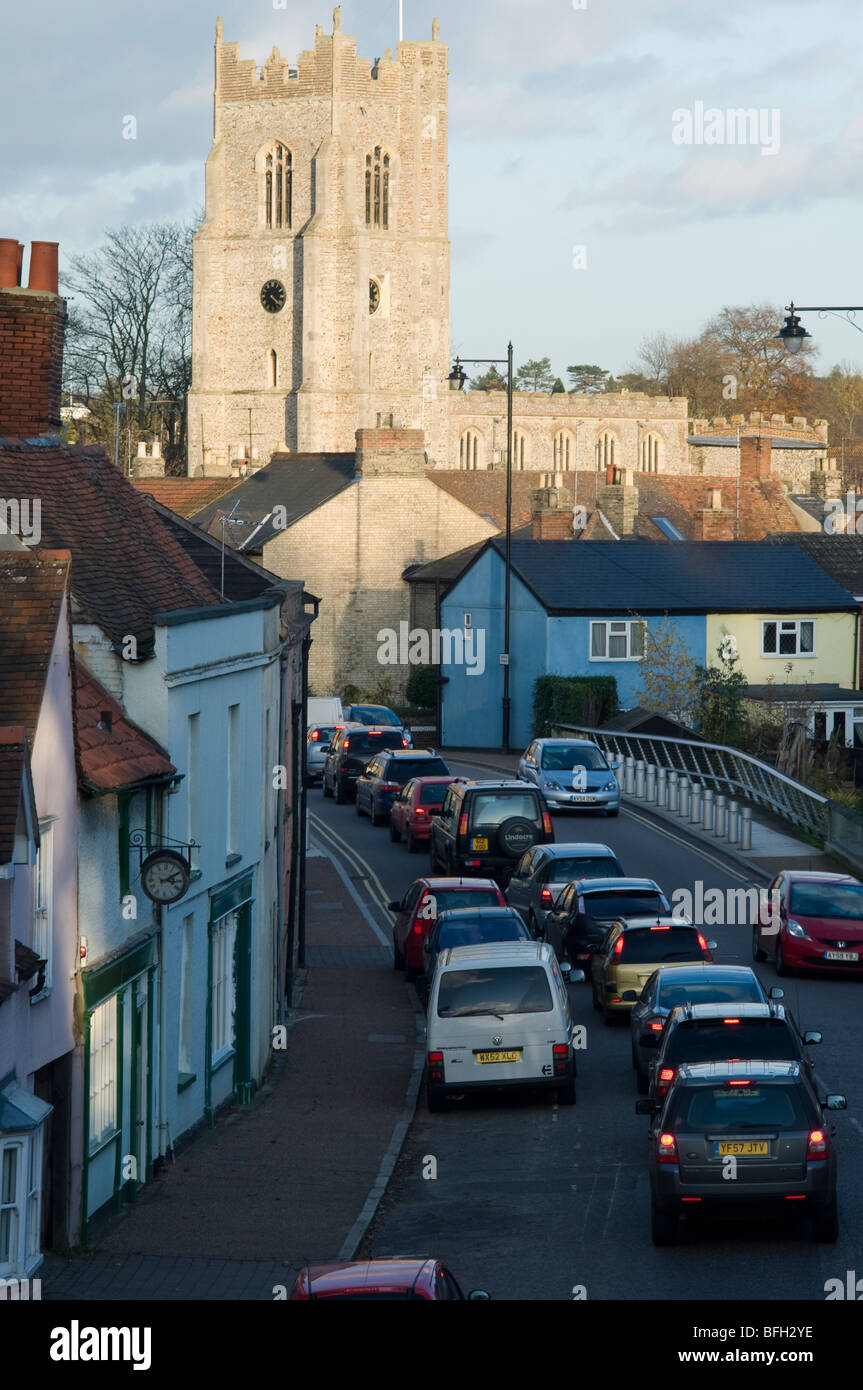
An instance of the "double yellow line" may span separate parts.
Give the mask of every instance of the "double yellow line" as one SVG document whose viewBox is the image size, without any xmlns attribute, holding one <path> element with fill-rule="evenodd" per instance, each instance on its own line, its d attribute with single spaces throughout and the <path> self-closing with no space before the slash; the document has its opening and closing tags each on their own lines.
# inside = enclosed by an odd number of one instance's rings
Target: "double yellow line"
<svg viewBox="0 0 863 1390">
<path fill-rule="evenodd" d="M 393 919 L 388 909 L 388 902 L 393 899 L 387 894 L 381 881 L 368 863 L 353 848 L 349 843 L 314 813 L 310 811 L 310 820 L 314 835 L 339 854 L 349 867 L 355 868 L 366 881 L 365 886 L 369 896 L 377 906 L 381 908 L 388 923 Z"/>
</svg>

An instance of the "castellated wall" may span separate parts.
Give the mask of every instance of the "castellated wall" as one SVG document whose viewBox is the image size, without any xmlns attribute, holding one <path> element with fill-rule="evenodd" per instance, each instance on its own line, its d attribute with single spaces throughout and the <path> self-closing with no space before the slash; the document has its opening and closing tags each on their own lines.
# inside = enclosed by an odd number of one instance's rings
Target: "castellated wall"
<svg viewBox="0 0 863 1390">
<path fill-rule="evenodd" d="M 524 437 L 524 469 L 531 470 L 565 471 L 560 449 L 555 453 L 555 436 L 561 432 L 568 438 L 568 466 L 590 471 L 596 467 L 596 442 L 607 433 L 614 441 L 614 463 L 625 468 L 640 469 L 639 448 L 649 435 L 658 439 L 658 471 L 679 474 L 691 472 L 687 442 L 687 402 L 685 398 L 650 397 L 641 393 L 614 393 L 595 395 L 516 392 L 513 405 L 513 431 Z M 504 391 L 450 392 L 449 468 L 466 466 L 462 441 L 469 431 L 477 437 L 476 465 L 478 469 L 489 467 L 495 450 L 502 450 L 499 466 L 505 466 L 507 399 Z M 515 467 L 520 465 L 521 450 L 514 452 Z"/>
<path fill-rule="evenodd" d="M 351 451 L 356 427 L 374 427 L 379 414 L 406 428 L 426 428 L 432 458 L 446 457 L 446 409 L 438 398 L 449 369 L 449 280 L 446 46 L 437 40 L 404 43 L 374 66 L 356 55 L 356 41 L 337 30 L 331 36 L 317 31 L 314 50 L 301 53 L 295 68 L 275 50 L 261 70 L 218 36 L 214 143 L 206 169 L 206 217 L 194 241 L 193 386 L 189 398 L 189 472 L 202 463 L 202 444 L 225 459 L 249 438 L 249 410 L 252 406 L 252 442 L 264 463 L 283 444 L 296 451 Z M 267 228 L 264 159 L 276 140 L 292 155 L 292 226 Z M 389 227 L 366 227 L 365 157 L 379 147 L 390 156 Z M 272 278 L 284 285 L 287 303 L 279 313 L 266 313 L 260 302 L 260 288 Z M 374 279 L 380 290 L 380 307 L 370 314 L 370 283 Z"/>
<path fill-rule="evenodd" d="M 784 414 L 768 414 L 755 410 L 747 415 L 741 414 L 711 419 L 694 419 L 689 423 L 692 436 L 728 437 L 727 446 L 690 444 L 691 472 L 716 477 L 736 477 L 738 467 L 737 448 L 738 429 L 742 439 L 759 434 L 773 439 L 774 445 L 771 451 L 771 473 L 792 493 L 808 495 L 810 491 L 810 475 L 827 456 L 828 426 L 826 421 L 795 417 L 789 420 Z M 791 447 L 783 448 L 780 442 L 785 439 L 796 444 L 811 442 L 812 448 Z"/>
</svg>

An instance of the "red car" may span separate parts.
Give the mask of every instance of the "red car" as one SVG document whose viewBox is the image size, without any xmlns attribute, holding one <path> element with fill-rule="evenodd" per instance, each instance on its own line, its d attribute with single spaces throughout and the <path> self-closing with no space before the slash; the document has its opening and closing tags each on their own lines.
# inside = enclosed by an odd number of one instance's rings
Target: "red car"
<svg viewBox="0 0 863 1390">
<path fill-rule="evenodd" d="M 406 980 L 412 983 L 424 970 L 423 943 L 434 926 L 440 911 L 468 907 L 507 906 L 501 890 L 493 880 L 487 879 L 429 877 L 415 880 L 401 902 L 390 902 L 387 908 L 397 916 L 393 930 L 394 968 L 405 971 Z"/>
<path fill-rule="evenodd" d="M 487 1301 L 490 1295 L 478 1289 L 465 1296 L 454 1276 L 441 1262 L 430 1259 L 377 1259 L 377 1260 L 309 1266 L 301 1270 L 290 1295 L 290 1300 L 336 1299 L 450 1301 Z"/>
<path fill-rule="evenodd" d="M 408 852 L 413 853 L 429 842 L 432 817 L 442 809 L 446 788 L 459 778 L 442 776 L 417 778 L 407 783 L 393 801 L 390 817 L 390 837 L 393 842 L 400 843 L 403 834 L 406 838 Z"/>
<path fill-rule="evenodd" d="M 781 977 L 796 970 L 859 973 L 863 968 L 863 884 L 851 876 L 837 873 L 785 870 L 770 885 L 768 903 L 763 903 L 753 930 L 752 953 L 756 961 L 772 958 Z M 778 913 L 774 914 L 774 904 L 778 904 Z"/>
</svg>

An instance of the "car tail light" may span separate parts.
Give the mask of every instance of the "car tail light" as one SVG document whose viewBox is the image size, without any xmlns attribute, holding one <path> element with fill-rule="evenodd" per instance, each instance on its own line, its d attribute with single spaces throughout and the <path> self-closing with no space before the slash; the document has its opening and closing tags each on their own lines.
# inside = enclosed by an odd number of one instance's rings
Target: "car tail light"
<svg viewBox="0 0 863 1390">
<path fill-rule="evenodd" d="M 468 814 L 464 812 L 460 815 L 458 834 L 461 836 L 467 835 L 468 831 Z"/>
<path fill-rule="evenodd" d="M 807 1148 L 807 1160 L 817 1160 L 826 1158 L 827 1154 L 827 1139 L 824 1131 L 817 1129 L 809 1132 Z"/>
<path fill-rule="evenodd" d="M 426 817 L 427 813 L 422 807 L 417 807 L 414 811 L 415 816 L 418 818 L 422 818 Z"/>
<path fill-rule="evenodd" d="M 569 1058 L 570 1050 L 568 1044 L 553 1044 L 553 1051 L 554 1071 L 555 1075 L 560 1075 L 565 1074 Z"/>
<path fill-rule="evenodd" d="M 377 730 L 369 730 L 369 737 L 378 737 L 382 736 L 381 731 Z"/>
<path fill-rule="evenodd" d="M 346 738 L 343 744 L 343 749 L 348 749 L 350 746 L 350 739 Z"/>
<path fill-rule="evenodd" d="M 705 953 L 708 949 L 707 942 L 703 935 L 700 932 L 697 937 L 699 946 Z"/>
<path fill-rule="evenodd" d="M 723 1023 L 727 1025 L 733 1025 L 741 1023 L 739 1018 L 731 1017 L 733 1018 L 724 1018 Z"/>
<path fill-rule="evenodd" d="M 429 1073 L 429 1079 L 433 1081 L 439 1082 L 443 1080 L 443 1066 L 444 1056 L 442 1051 L 436 1051 L 427 1053 Z"/>
<path fill-rule="evenodd" d="M 405 749 L 406 748 L 410 746 L 408 740 L 403 737 L 402 740 L 402 745 Z"/>
<path fill-rule="evenodd" d="M 649 929 L 652 931 L 669 931 L 671 930 L 670 926 L 658 924 Z"/>
<path fill-rule="evenodd" d="M 318 730 L 314 730 L 311 734 L 311 741 L 315 741 L 315 742 L 319 741 L 320 736 L 320 732 Z"/>
<path fill-rule="evenodd" d="M 614 953 L 619 956 L 622 953 L 624 945 L 624 939 L 622 935 L 621 935 L 616 942 L 614 948 Z"/>
<path fill-rule="evenodd" d="M 729 1080 L 729 1086 L 748 1086 L 751 1084 L 749 1080 Z M 739 1059 L 730 1059 L 733 1060 L 741 1060 Z"/>
<path fill-rule="evenodd" d="M 553 905 L 553 896 L 551 890 L 545 886 L 541 891 L 540 899 L 543 904 Z"/>
<path fill-rule="evenodd" d="M 670 1068 L 664 1068 L 660 1071 L 659 1080 L 664 1083 L 670 1083 L 674 1077 L 674 1069 Z"/>
<path fill-rule="evenodd" d="M 553 826 L 551 816 L 548 811 L 543 811 L 543 820 L 544 832 L 549 835 L 553 835 Z"/>
<path fill-rule="evenodd" d="M 663 1133 L 658 1137 L 656 1156 L 658 1164 L 678 1164 L 678 1154 L 675 1136 L 668 1133 Z"/>
<path fill-rule="evenodd" d="M 650 1023 L 650 1031 L 657 1032 L 662 1032 L 664 1028 L 664 1022 L 661 1020 L 652 1020 Z"/>
</svg>

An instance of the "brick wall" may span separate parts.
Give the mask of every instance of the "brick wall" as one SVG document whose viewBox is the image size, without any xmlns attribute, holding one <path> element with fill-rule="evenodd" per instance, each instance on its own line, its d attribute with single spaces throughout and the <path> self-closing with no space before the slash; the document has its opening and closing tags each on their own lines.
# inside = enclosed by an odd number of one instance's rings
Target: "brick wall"
<svg viewBox="0 0 863 1390">
<path fill-rule="evenodd" d="M 66 302 L 56 294 L 21 288 L 0 289 L 0 437 L 25 438 L 55 434 L 59 432 L 63 344 L 66 319 Z"/>
</svg>

